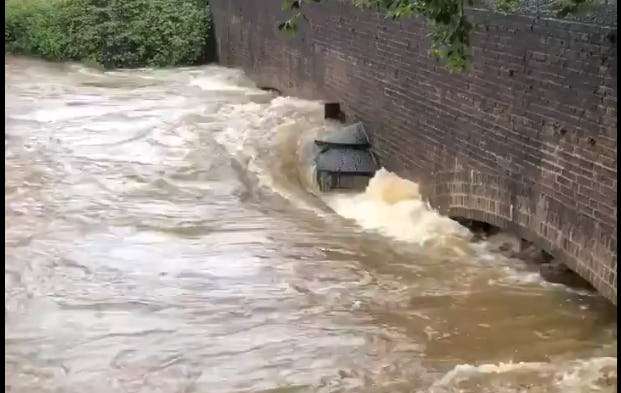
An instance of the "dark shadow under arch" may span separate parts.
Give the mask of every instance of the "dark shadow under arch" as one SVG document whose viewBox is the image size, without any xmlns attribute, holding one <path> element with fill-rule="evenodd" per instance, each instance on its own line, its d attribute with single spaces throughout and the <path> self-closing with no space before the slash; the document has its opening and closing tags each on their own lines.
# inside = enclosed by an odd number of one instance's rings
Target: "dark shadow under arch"
<svg viewBox="0 0 621 393">
<path fill-rule="evenodd" d="M 606 234 L 602 228 L 587 226 L 575 219 L 564 219 L 558 216 L 566 207 L 552 200 L 546 195 L 538 190 L 536 184 L 525 184 L 495 173 L 487 173 L 471 169 L 437 172 L 422 182 L 421 191 L 432 207 L 444 215 L 462 220 L 472 220 L 488 224 L 513 234 L 535 245 L 587 281 L 605 297 L 616 305 L 616 258 L 612 258 Z"/>
</svg>

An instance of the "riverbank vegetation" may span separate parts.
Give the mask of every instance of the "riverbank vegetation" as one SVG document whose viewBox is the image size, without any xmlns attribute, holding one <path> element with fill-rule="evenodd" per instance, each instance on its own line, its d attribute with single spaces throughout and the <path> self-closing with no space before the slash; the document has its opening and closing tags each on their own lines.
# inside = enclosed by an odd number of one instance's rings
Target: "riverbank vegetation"
<svg viewBox="0 0 621 393">
<path fill-rule="evenodd" d="M 211 48 L 208 47 L 211 21 L 208 0 L 5 0 L 5 53 L 35 56 L 54 61 L 81 61 L 109 68 L 123 67 L 128 68 L 149 66 L 158 67 L 196 64 L 205 60 Z"/>
</svg>

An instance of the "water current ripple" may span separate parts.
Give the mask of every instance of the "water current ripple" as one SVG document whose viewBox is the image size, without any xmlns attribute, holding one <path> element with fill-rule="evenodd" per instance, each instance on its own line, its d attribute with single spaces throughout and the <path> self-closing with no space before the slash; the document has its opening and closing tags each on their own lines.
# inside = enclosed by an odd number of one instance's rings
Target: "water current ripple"
<svg viewBox="0 0 621 393">
<path fill-rule="evenodd" d="M 427 209 L 414 185 L 383 171 L 367 192 L 355 195 L 316 195 L 306 184 L 308 169 L 300 164 L 299 144 L 304 137 L 336 125 L 324 121 L 319 103 L 272 95 L 257 88 L 240 71 L 214 66 L 104 72 L 77 65 L 5 57 L 5 392 L 163 392 L 307 392 L 530 393 L 613 392 L 616 381 L 616 315 L 600 297 L 544 283 L 523 264 L 471 243 L 465 229 Z"/>
</svg>

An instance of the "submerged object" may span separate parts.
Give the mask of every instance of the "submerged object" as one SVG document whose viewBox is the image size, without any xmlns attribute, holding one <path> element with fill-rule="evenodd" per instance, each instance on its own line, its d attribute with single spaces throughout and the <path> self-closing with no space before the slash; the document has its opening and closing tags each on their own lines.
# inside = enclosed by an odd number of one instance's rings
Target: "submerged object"
<svg viewBox="0 0 621 393">
<path fill-rule="evenodd" d="M 333 131 L 316 136 L 315 142 L 318 146 L 351 148 L 358 149 L 369 149 L 371 146 L 366 132 L 362 123 L 355 123 Z"/>
<path fill-rule="evenodd" d="M 369 139 L 362 123 L 355 123 L 334 131 L 319 135 L 314 142 L 318 148 L 315 159 L 316 180 L 320 191 L 325 192 L 335 189 L 346 189 L 359 190 L 364 189 L 379 167 L 377 159 L 371 150 L 371 145 Z"/>
</svg>

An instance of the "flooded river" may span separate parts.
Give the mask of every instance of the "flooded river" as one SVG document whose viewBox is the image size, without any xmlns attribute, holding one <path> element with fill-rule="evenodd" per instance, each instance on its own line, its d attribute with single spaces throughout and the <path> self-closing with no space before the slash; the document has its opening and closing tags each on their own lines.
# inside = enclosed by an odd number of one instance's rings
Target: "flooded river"
<svg viewBox="0 0 621 393">
<path fill-rule="evenodd" d="M 320 103 L 274 96 L 257 88 L 239 71 L 213 66 L 164 70 L 136 70 L 105 73 L 78 66 L 5 57 L 5 392 L 173 393 L 182 392 L 310 392 L 529 393 L 617 392 L 616 311 L 599 296 L 545 283 L 523 263 L 494 251 L 494 238 L 474 244 L 467 229 L 429 210 L 418 194 L 416 186 L 382 170 L 364 194 L 317 196 L 306 188 L 298 154 L 302 137 L 336 125 L 325 123 Z"/>
</svg>

